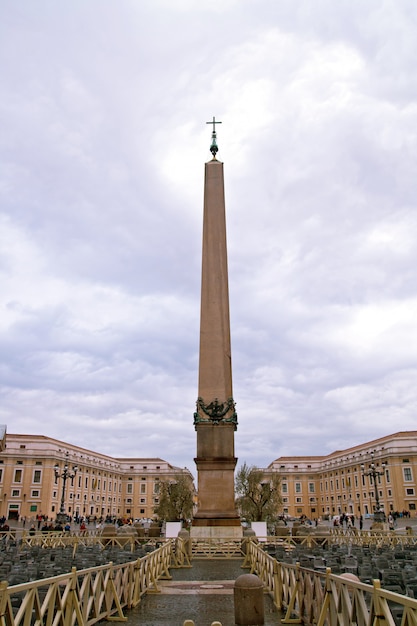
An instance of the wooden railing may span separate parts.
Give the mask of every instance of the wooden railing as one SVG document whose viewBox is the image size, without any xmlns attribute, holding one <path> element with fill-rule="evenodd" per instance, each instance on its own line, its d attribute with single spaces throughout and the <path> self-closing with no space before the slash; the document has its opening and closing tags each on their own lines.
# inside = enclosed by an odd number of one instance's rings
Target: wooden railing
<svg viewBox="0 0 417 626">
<path fill-rule="evenodd" d="M 215 559 L 219 560 L 224 559 L 242 559 L 244 555 L 242 548 L 243 543 L 241 539 L 215 538 L 208 538 L 204 539 L 191 539 L 191 549 L 193 558 L 202 559 Z"/>
<path fill-rule="evenodd" d="M 417 622 L 417 600 L 381 588 L 379 580 L 375 580 L 372 585 L 362 583 L 349 577 L 332 574 L 329 567 L 324 574 L 297 565 L 280 563 L 265 552 L 261 545 L 249 540 L 246 545 L 246 557 L 244 565 L 260 578 L 266 591 L 269 592 L 277 609 L 285 613 L 280 623 L 297 624 L 315 624 L 319 626 L 333 626 L 354 624 L 358 626 L 393 626 L 397 624 L 415 626 Z"/>
<path fill-rule="evenodd" d="M 32 624 L 43 626 L 58 624 L 69 626 L 75 623 L 79 626 L 89 626 L 103 619 L 121 621 L 127 621 L 122 609 L 135 607 L 146 592 L 158 591 L 158 579 L 170 579 L 169 568 L 177 565 L 183 560 L 184 546 L 181 539 L 172 539 L 165 542 L 159 547 L 142 558 L 120 565 L 111 564 L 77 571 L 74 567 L 70 573 L 12 586 L 4 581 L 0 583 L 0 626 L 28 626 Z"/>
</svg>

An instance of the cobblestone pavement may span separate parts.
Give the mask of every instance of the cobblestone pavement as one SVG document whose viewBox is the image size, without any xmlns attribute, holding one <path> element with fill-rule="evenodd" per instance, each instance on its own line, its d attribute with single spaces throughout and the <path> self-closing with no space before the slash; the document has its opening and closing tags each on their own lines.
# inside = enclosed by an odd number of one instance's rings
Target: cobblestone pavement
<svg viewBox="0 0 417 626">
<path fill-rule="evenodd" d="M 192 619 L 196 626 L 210 626 L 213 621 L 219 621 L 224 626 L 235 626 L 233 589 L 235 580 L 240 576 L 248 573 L 248 569 L 242 569 L 242 560 L 193 560 L 193 566 L 189 568 L 169 570 L 172 576 L 172 583 L 160 583 L 161 593 L 151 594 L 146 594 L 138 606 L 125 614 L 128 619 L 127 626 L 182 626 L 186 619 Z M 265 626 L 275 626 L 280 623 L 280 615 L 276 610 L 270 597 L 266 593 L 264 597 L 265 617 Z M 109 622 L 101 622 L 106 626 L 111 626 Z"/>
</svg>

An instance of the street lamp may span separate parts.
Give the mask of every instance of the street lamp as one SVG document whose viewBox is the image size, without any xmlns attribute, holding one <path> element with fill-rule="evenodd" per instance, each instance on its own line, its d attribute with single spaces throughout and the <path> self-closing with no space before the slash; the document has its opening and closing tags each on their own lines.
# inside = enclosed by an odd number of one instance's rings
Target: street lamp
<svg viewBox="0 0 417 626">
<path fill-rule="evenodd" d="M 361 463 L 361 468 L 363 476 L 370 476 L 375 488 L 375 502 L 376 500 L 374 515 L 374 521 L 377 523 L 381 523 L 385 521 L 385 514 L 380 505 L 378 489 L 377 478 L 383 477 L 386 464 L 383 462 L 381 465 L 382 470 L 377 470 L 374 460 L 374 452 L 371 452 L 371 462 L 369 468 L 369 470 L 365 471 L 365 465 Z"/>
<path fill-rule="evenodd" d="M 65 512 L 65 498 L 66 482 L 68 478 L 72 482 L 79 468 L 75 465 L 70 469 L 68 464 L 68 460 L 69 454 L 67 450 L 65 464 L 61 473 L 59 464 L 55 464 L 54 469 L 55 477 L 56 479 L 61 478 L 63 479 L 61 500 L 59 513 L 57 515 L 56 521 L 61 524 L 63 524 L 66 522 L 67 516 Z"/>
</svg>

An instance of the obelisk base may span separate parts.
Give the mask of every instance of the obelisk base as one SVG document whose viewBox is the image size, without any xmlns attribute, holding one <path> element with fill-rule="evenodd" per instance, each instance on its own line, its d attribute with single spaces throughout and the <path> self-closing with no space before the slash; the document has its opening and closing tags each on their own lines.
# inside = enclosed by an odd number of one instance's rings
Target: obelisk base
<svg viewBox="0 0 417 626">
<path fill-rule="evenodd" d="M 210 518 L 208 519 L 194 519 L 191 527 L 190 534 L 191 538 L 198 539 L 241 539 L 243 536 L 243 528 L 240 519 L 220 518 Z"/>
</svg>

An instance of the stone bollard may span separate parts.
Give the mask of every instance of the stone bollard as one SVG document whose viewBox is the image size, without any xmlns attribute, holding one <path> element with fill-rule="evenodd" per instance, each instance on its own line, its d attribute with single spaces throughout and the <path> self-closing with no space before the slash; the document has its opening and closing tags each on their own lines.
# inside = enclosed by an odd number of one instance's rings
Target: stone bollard
<svg viewBox="0 0 417 626">
<path fill-rule="evenodd" d="M 190 537 L 190 532 L 185 529 L 181 529 L 178 533 L 177 537 L 181 538 L 184 542 L 184 546 L 186 554 L 190 557 L 192 556 L 192 543 Z"/>
<path fill-rule="evenodd" d="M 246 544 L 250 537 L 251 538 L 256 541 L 256 534 L 253 530 L 248 528 L 243 531 L 243 538 L 241 544 L 241 549 L 243 554 L 247 554 L 247 548 Z"/>
<path fill-rule="evenodd" d="M 255 574 L 245 574 L 238 577 L 235 582 L 234 589 L 234 604 L 235 624 L 239 626 L 256 626 L 264 624 L 264 608 L 263 585 L 262 581 Z"/>
<path fill-rule="evenodd" d="M 275 528 L 275 536 L 281 537 L 290 535 L 290 529 L 289 527 L 285 525 L 285 522 L 281 520 L 276 523 Z"/>
</svg>

